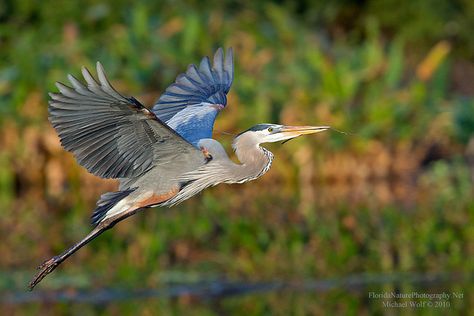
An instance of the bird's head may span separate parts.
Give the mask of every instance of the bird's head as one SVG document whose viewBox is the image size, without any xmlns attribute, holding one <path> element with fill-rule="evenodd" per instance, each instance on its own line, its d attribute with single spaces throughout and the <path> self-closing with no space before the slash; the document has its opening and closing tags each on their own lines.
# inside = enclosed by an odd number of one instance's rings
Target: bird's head
<svg viewBox="0 0 474 316">
<path fill-rule="evenodd" d="M 289 126 L 274 124 L 258 124 L 239 134 L 236 139 L 241 138 L 245 138 L 250 141 L 256 144 L 268 143 L 272 142 L 287 141 L 294 138 L 301 136 L 301 135 L 312 134 L 324 131 L 331 128 L 328 126 Z"/>
</svg>

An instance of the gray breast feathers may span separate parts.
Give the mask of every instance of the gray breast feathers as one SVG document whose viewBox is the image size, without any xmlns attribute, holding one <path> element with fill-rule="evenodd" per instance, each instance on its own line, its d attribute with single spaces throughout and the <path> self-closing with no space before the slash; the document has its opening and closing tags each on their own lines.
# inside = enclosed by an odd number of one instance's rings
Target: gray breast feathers
<svg viewBox="0 0 474 316">
<path fill-rule="evenodd" d="M 237 164 L 230 160 L 222 146 L 216 140 L 206 140 L 199 143 L 203 145 L 208 145 L 207 149 L 212 156 L 212 158 L 209 162 L 194 170 L 185 173 L 177 179 L 182 185 L 180 192 L 174 197 L 164 204 L 170 206 L 177 204 L 197 194 L 206 188 L 222 183 L 242 183 L 256 179 L 266 173 L 269 169 L 273 160 L 273 154 L 269 151 L 259 146 L 255 146 L 252 163 L 248 162 L 247 163 Z"/>
</svg>

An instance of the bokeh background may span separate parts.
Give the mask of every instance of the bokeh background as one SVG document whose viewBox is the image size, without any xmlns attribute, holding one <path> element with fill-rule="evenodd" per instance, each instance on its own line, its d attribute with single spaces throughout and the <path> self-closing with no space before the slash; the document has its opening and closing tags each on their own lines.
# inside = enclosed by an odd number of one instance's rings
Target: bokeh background
<svg viewBox="0 0 474 316">
<path fill-rule="evenodd" d="M 374 1 L 171 1 L 52 1 L 4 0 L 0 2 L 0 288 L 2 314 L 126 314 L 243 315 L 378 314 L 466 314 L 473 310 L 474 220 L 474 2 L 466 0 Z M 217 119 L 214 137 L 230 148 L 232 135 L 262 121 L 286 124 L 330 125 L 351 134 L 329 132 L 266 147 L 277 155 L 271 170 L 260 180 L 241 185 L 219 185 L 172 209 L 152 209 L 124 221 L 73 256 L 29 294 L 24 291 L 38 264 L 82 238 L 91 228 L 88 217 L 101 193 L 116 189 L 116 182 L 91 176 L 63 149 L 47 119 L 47 92 L 56 90 L 54 81 L 65 81 L 67 72 L 79 76 L 82 64 L 91 68 L 100 59 L 117 89 L 150 105 L 186 66 L 221 47 L 234 47 L 236 72 L 228 106 Z M 370 292 L 464 293 L 461 299 L 450 298 L 448 308 L 392 309 L 384 307 L 381 300 L 368 298 Z"/>
</svg>

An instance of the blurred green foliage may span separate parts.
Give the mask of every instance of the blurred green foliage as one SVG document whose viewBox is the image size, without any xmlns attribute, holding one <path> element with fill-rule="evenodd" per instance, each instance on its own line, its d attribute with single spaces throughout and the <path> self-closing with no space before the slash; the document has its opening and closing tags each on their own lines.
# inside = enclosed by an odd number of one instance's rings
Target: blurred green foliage
<svg viewBox="0 0 474 316">
<path fill-rule="evenodd" d="M 210 2 L 142 1 L 86 1 L 4 1 L 0 8 L 0 208 L 2 236 L 0 290 L 5 292 L 24 287 L 36 263 L 62 250 L 88 233 L 87 216 L 101 192 L 114 189 L 114 183 L 88 176 L 62 148 L 47 121 L 47 92 L 55 90 L 54 81 L 65 81 L 67 73 L 78 74 L 81 64 L 90 67 L 100 59 L 117 89 L 150 105 L 186 66 L 222 46 L 235 48 L 236 72 L 228 107 L 217 120 L 215 137 L 228 146 L 232 140 L 221 131 L 237 132 L 259 122 L 331 125 L 350 134 L 332 133 L 293 141 L 284 146 L 270 145 L 277 157 L 270 173 L 257 181 L 240 186 L 218 186 L 173 209 L 151 209 L 126 221 L 84 248 L 41 284 L 43 289 L 154 288 L 170 284 L 222 278 L 247 281 L 324 279 L 363 273 L 451 273 L 472 276 L 474 248 L 473 216 L 474 142 L 474 68 L 472 63 L 474 7 L 470 1 L 420 1 L 399 3 L 391 0 L 358 2 L 280 1 L 214 1 Z M 322 293 L 275 293 L 196 302 L 193 298 L 132 300 L 117 304 L 28 304 L 5 307 L 7 311 L 36 314 L 48 311 L 60 314 L 127 313 L 226 314 L 304 314 L 333 313 L 366 314 L 386 312 L 380 301 L 367 299 L 368 290 L 464 291 L 466 299 L 454 302 L 450 310 L 461 313 L 473 309 L 472 278 L 465 283 L 423 289 L 407 282 L 368 286 L 367 290 L 355 293 L 341 289 Z M 433 310 L 413 311 L 428 314 Z"/>
</svg>

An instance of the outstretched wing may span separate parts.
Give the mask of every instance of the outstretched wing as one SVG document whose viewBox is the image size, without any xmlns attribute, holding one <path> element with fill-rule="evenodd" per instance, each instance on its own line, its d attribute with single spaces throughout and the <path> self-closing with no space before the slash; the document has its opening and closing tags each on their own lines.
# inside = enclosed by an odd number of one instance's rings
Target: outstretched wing
<svg viewBox="0 0 474 316">
<path fill-rule="evenodd" d="M 227 100 L 226 96 L 229 91 L 232 84 L 234 71 L 233 66 L 233 50 L 229 48 L 224 59 L 223 49 L 219 48 L 215 53 L 212 68 L 208 57 L 204 57 L 200 63 L 199 68 L 194 65 L 190 65 L 185 73 L 179 75 L 174 83 L 167 88 L 154 106 L 152 110 L 159 118 L 190 142 L 196 145 L 199 140 L 203 138 L 211 138 L 214 122 L 218 112 L 226 106 Z"/>
<path fill-rule="evenodd" d="M 172 160 L 177 155 L 195 155 L 191 158 L 202 159 L 199 149 L 192 145 L 161 121 L 134 98 L 126 98 L 117 92 L 110 84 L 101 64 L 97 62 L 97 71 L 99 82 L 95 80 L 87 69 L 83 67 L 81 71 L 88 85 L 83 84 L 71 75 L 67 76 L 73 88 L 57 82 L 59 93 L 49 93 L 52 99 L 49 103 L 49 119 L 59 136 L 62 144 L 65 149 L 73 153 L 78 162 L 90 172 L 104 178 L 129 178 L 136 177 L 151 169 L 155 165 Z"/>
</svg>

